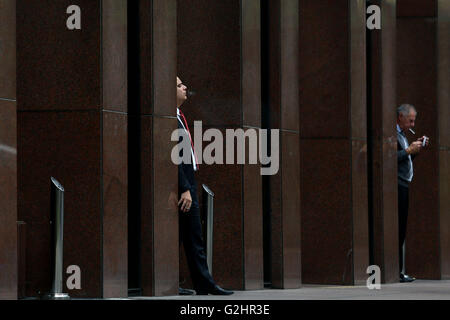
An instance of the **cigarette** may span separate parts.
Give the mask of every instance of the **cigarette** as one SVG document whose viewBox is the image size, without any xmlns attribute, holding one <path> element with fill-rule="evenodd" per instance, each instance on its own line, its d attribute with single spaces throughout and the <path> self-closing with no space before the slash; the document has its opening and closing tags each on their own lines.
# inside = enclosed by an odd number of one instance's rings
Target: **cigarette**
<svg viewBox="0 0 450 320">
<path fill-rule="evenodd" d="M 410 127 L 409 131 L 413 134 L 415 135 L 416 134 Z"/>
</svg>

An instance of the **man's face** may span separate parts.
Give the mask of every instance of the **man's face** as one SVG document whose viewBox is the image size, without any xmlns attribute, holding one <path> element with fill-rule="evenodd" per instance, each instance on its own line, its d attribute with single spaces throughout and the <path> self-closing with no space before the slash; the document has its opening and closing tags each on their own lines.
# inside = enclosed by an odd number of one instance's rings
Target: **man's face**
<svg viewBox="0 0 450 320">
<path fill-rule="evenodd" d="M 178 107 L 182 105 L 187 99 L 187 88 L 181 81 L 177 76 L 177 105 Z"/>
<path fill-rule="evenodd" d="M 403 115 L 401 112 L 398 119 L 398 123 L 400 127 L 403 131 L 405 131 L 415 126 L 416 112 L 412 110 L 411 110 L 408 115 Z"/>
</svg>

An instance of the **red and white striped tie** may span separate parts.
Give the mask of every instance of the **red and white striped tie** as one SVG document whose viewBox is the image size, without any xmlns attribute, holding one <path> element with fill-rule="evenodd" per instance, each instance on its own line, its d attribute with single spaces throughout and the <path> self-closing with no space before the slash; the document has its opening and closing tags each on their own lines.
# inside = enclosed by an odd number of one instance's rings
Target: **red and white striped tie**
<svg viewBox="0 0 450 320">
<path fill-rule="evenodd" d="M 194 169 L 197 170 L 199 169 L 198 165 L 198 161 L 197 157 L 195 153 L 194 145 L 190 132 L 186 119 L 184 115 L 181 110 L 178 109 L 180 115 L 183 123 L 188 133 L 191 144 L 192 150 L 195 160 Z"/>
</svg>

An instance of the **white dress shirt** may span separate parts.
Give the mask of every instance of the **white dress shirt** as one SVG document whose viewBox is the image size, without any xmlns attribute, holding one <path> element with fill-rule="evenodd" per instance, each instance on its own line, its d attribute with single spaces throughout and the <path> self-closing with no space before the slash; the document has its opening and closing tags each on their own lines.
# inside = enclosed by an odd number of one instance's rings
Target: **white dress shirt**
<svg viewBox="0 0 450 320">
<path fill-rule="evenodd" d="M 177 117 L 186 133 L 187 136 L 191 139 L 191 137 L 190 134 L 185 126 L 183 121 L 181 117 L 179 108 L 177 108 Z M 196 164 L 196 159 L 193 148 L 192 147 L 192 143 L 193 145 L 192 139 L 191 142 L 191 150 L 192 162 L 194 169 L 194 171 L 197 171 L 198 169 L 197 162 Z"/>
<path fill-rule="evenodd" d="M 399 125 L 397 123 L 397 131 L 400 133 L 401 139 L 403 142 L 403 148 L 406 149 L 410 146 L 406 137 L 403 133 Z M 408 157 L 410 165 L 410 169 L 407 180 L 409 181 L 407 182 L 411 182 L 413 177 L 413 164 L 412 162 L 411 155 L 408 155 Z"/>
</svg>

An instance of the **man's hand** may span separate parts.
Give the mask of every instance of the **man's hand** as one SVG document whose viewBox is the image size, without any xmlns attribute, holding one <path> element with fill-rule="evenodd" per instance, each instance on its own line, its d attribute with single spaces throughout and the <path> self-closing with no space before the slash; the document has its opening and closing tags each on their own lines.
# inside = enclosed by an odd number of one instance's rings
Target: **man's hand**
<svg viewBox="0 0 450 320">
<path fill-rule="evenodd" d="M 183 212 L 187 212 L 190 210 L 192 202 L 191 192 L 188 190 L 183 193 L 182 194 L 180 199 L 178 203 L 178 207 L 181 204 L 180 210 Z"/>
<path fill-rule="evenodd" d="M 419 141 L 414 141 L 406 150 L 407 153 L 411 155 L 412 154 L 418 154 L 420 151 L 422 147 L 422 142 L 418 140 Z"/>
</svg>

